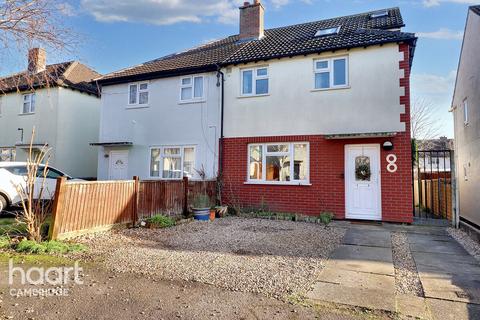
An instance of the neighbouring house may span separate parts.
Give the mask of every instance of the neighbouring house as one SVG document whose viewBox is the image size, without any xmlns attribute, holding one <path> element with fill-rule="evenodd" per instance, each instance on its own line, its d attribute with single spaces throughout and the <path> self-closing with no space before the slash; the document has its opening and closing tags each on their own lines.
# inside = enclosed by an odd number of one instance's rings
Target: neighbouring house
<svg viewBox="0 0 480 320">
<path fill-rule="evenodd" d="M 471 6 L 468 11 L 468 15 L 465 30 L 462 49 L 459 64 L 451 111 L 453 111 L 455 139 L 455 160 L 457 175 L 457 208 L 460 218 L 460 226 L 470 226 L 480 231 L 480 204 L 477 198 L 480 190 L 480 167 L 478 163 L 480 159 L 480 67 L 479 59 L 480 55 L 480 6 Z"/>
<path fill-rule="evenodd" d="M 204 168 L 208 176 L 221 178 L 223 200 L 232 205 L 243 207 L 267 206 L 272 210 L 317 215 L 324 211 L 334 212 L 337 218 L 411 222 L 413 218 L 410 128 L 410 72 L 416 41 L 415 34 L 400 31 L 404 25 L 399 8 L 393 8 L 273 29 L 264 29 L 264 9 L 260 1 L 246 2 L 240 9 L 240 34 L 106 75 L 97 81 L 102 89 L 102 111 L 99 146 L 99 176 L 103 179 L 126 179 L 135 175 L 152 179 L 180 179 L 184 176 L 198 178 L 197 170 Z"/>
<path fill-rule="evenodd" d="M 429 173 L 430 176 L 435 176 L 435 173 L 443 173 L 451 171 L 451 161 L 450 152 L 454 150 L 454 140 L 446 137 L 439 137 L 438 139 L 434 139 L 420 140 L 417 141 L 417 150 L 419 150 L 421 154 L 419 155 L 418 164 L 419 168 L 422 173 Z"/>
<path fill-rule="evenodd" d="M 29 50 L 28 59 L 28 67 L 26 71 L 0 78 L 0 161 L 25 161 L 28 156 L 32 130 L 35 126 L 36 131 L 33 142 L 33 152 L 41 152 L 44 146 L 48 147 L 49 164 L 62 170 L 75 177 L 88 178 L 96 178 L 97 166 L 97 150 L 88 144 L 98 136 L 100 105 L 99 91 L 91 81 L 101 75 L 77 61 L 46 65 L 46 51 L 41 48 L 34 48 Z"/>
</svg>

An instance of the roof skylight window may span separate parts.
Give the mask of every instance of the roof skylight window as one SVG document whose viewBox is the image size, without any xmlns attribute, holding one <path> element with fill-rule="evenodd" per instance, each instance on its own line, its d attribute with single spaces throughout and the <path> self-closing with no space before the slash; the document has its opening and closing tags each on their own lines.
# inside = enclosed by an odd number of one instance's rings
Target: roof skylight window
<svg viewBox="0 0 480 320">
<path fill-rule="evenodd" d="M 385 17 L 389 15 L 388 11 L 386 10 L 382 10 L 384 11 L 380 11 L 372 13 L 370 16 L 372 19 L 375 18 Z"/>
<path fill-rule="evenodd" d="M 323 29 L 318 30 L 315 35 L 315 37 L 329 36 L 330 35 L 338 34 L 339 30 L 340 30 L 340 26 L 336 27 Z"/>
</svg>

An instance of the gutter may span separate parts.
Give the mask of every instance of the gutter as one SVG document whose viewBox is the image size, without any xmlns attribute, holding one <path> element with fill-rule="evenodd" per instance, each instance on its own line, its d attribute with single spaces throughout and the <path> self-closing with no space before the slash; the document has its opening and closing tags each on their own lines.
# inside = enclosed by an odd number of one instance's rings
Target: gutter
<svg viewBox="0 0 480 320">
<path fill-rule="evenodd" d="M 223 177 L 224 157 L 223 143 L 224 137 L 224 96 L 225 98 L 224 91 L 224 85 L 225 79 L 224 74 L 221 70 L 221 66 L 217 65 L 217 80 L 218 78 L 217 86 L 221 86 L 221 107 L 220 124 L 220 128 L 219 151 L 219 172 L 218 176 L 221 178 Z"/>
</svg>

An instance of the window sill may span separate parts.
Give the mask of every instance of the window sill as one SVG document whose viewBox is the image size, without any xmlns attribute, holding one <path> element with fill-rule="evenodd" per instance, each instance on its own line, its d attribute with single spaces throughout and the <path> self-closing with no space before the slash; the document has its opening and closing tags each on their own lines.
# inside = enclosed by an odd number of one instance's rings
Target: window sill
<svg viewBox="0 0 480 320">
<path fill-rule="evenodd" d="M 324 91 L 340 90 L 349 89 L 352 87 L 348 86 L 343 86 L 339 87 L 325 88 L 313 89 L 310 90 L 311 92 Z"/>
<path fill-rule="evenodd" d="M 149 108 L 149 105 L 129 105 L 131 106 L 127 106 L 126 109 L 142 109 Z"/>
<path fill-rule="evenodd" d="M 243 183 L 246 185 L 267 185 L 286 186 L 311 186 L 312 184 L 308 182 L 278 182 L 260 181 L 248 181 Z"/>
<path fill-rule="evenodd" d="M 191 100 L 179 101 L 178 103 L 179 105 L 192 104 L 205 103 L 206 101 L 206 99 L 201 99 L 203 100 Z"/>
<path fill-rule="evenodd" d="M 34 115 L 35 113 L 36 112 L 32 112 L 28 113 L 20 113 L 17 115 L 22 116 Z"/>
<path fill-rule="evenodd" d="M 264 94 L 250 95 L 243 95 L 237 96 L 238 99 L 249 98 L 263 97 L 270 96 L 269 92 L 268 94 Z"/>
</svg>

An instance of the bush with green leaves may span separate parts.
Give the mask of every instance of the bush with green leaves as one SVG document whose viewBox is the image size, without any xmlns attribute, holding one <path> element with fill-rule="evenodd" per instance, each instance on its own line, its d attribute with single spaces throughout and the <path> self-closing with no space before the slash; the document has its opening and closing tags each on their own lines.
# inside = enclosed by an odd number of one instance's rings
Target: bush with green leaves
<svg viewBox="0 0 480 320">
<path fill-rule="evenodd" d="M 324 211 L 326 212 L 322 212 L 319 217 L 320 217 L 320 221 L 326 226 L 328 226 L 330 224 L 334 217 L 334 214 L 332 212 L 328 212 Z"/>
<path fill-rule="evenodd" d="M 193 208 L 197 209 L 210 208 L 212 204 L 208 195 L 204 194 L 199 194 L 194 197 L 192 205 L 193 205 Z"/>
<path fill-rule="evenodd" d="M 74 244 L 51 240 L 53 241 L 37 242 L 32 240 L 28 240 L 24 239 L 17 244 L 14 248 L 16 252 L 23 253 L 30 253 L 34 254 L 49 253 L 62 254 L 74 252 L 78 252 L 85 251 L 86 247 L 80 244 Z"/>
<path fill-rule="evenodd" d="M 166 228 L 171 227 L 175 225 L 175 220 L 172 218 L 161 214 L 157 214 L 147 219 L 148 222 L 152 225 L 159 228 Z"/>
</svg>

